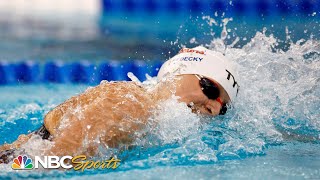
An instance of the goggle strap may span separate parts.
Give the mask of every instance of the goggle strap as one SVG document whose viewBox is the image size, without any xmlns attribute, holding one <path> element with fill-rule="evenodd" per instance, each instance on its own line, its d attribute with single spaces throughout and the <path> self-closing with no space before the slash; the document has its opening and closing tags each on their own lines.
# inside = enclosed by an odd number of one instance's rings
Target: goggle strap
<svg viewBox="0 0 320 180">
<path fill-rule="evenodd" d="M 222 108 L 224 104 L 223 103 L 220 97 L 219 97 L 215 100 L 220 103 L 220 104 Z"/>
</svg>

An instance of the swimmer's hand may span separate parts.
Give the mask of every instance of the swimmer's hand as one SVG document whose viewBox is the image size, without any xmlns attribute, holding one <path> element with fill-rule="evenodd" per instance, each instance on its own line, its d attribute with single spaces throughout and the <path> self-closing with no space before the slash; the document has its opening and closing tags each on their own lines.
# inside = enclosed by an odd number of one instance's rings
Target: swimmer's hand
<svg viewBox="0 0 320 180">
<path fill-rule="evenodd" d="M 13 149 L 19 149 L 21 146 L 22 145 L 26 143 L 31 137 L 32 133 L 31 134 L 25 135 L 24 134 L 20 135 L 16 141 L 11 144 L 5 144 L 1 146 L 0 147 L 0 152 Z"/>
<path fill-rule="evenodd" d="M 27 134 L 29 135 L 20 135 L 16 141 L 11 144 L 5 144 L 1 146 L 0 147 L 0 164 L 3 163 L 7 164 L 12 161 L 14 157 L 14 153 L 19 149 L 20 149 L 21 145 L 25 144 L 30 138 L 32 134 Z"/>
</svg>

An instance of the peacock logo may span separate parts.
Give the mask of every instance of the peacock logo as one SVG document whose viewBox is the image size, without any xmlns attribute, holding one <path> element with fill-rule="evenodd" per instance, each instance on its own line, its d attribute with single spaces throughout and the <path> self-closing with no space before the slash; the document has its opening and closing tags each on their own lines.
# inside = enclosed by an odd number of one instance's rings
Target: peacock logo
<svg viewBox="0 0 320 180">
<path fill-rule="evenodd" d="M 14 159 L 11 167 L 13 168 L 11 169 L 18 170 L 29 170 L 33 169 L 33 166 L 32 159 L 25 155 L 21 156 L 20 154 L 18 157 Z"/>
</svg>

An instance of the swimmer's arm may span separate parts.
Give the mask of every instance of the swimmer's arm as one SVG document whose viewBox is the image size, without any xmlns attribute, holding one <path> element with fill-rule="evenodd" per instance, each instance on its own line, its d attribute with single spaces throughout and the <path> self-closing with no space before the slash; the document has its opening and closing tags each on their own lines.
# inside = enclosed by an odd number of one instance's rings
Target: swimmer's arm
<svg viewBox="0 0 320 180">
<path fill-rule="evenodd" d="M 63 131 L 59 131 L 59 134 L 58 134 L 52 139 L 53 145 L 46 150 L 45 155 L 54 155 L 58 156 L 71 155 L 77 154 L 77 152 L 81 147 L 84 139 L 84 135 L 82 131 L 81 132 L 82 126 L 82 125 L 80 121 L 73 121 L 75 122 L 71 125 L 73 126 L 66 127 Z"/>
<path fill-rule="evenodd" d="M 82 106 L 87 105 L 91 103 L 95 97 L 99 96 L 99 91 L 104 87 L 100 85 L 97 86 L 92 88 L 81 94 L 70 98 L 61 104 L 56 107 L 52 110 L 46 114 L 44 121 L 44 125 L 51 135 L 55 135 L 56 131 L 56 130 L 60 124 L 60 122 L 62 118 L 68 110 L 73 110 L 78 106 Z"/>
<path fill-rule="evenodd" d="M 19 136 L 17 140 L 10 144 L 5 144 L 1 146 L 0 147 L 0 152 L 7 150 L 14 149 L 19 149 L 21 146 L 22 145 L 26 143 L 31 137 L 32 133 L 25 135 L 23 134 Z"/>
<path fill-rule="evenodd" d="M 77 97 L 72 97 L 58 106 L 56 107 L 45 115 L 44 121 L 44 125 L 51 135 L 54 135 L 56 131 L 57 126 L 58 127 L 63 116 L 69 107 L 70 109 L 75 107 L 74 106 L 77 104 Z"/>
</svg>

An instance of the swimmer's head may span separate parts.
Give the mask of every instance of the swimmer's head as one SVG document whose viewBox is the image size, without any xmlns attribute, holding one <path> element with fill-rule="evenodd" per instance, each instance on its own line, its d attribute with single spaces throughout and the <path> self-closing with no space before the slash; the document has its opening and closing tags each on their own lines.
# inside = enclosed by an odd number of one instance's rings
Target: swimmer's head
<svg viewBox="0 0 320 180">
<path fill-rule="evenodd" d="M 193 74 L 197 74 L 214 80 L 222 86 L 227 93 L 231 101 L 235 100 L 239 90 L 238 79 L 236 75 L 235 69 L 230 60 L 225 57 L 222 53 L 210 50 L 207 49 L 201 46 L 191 49 L 187 48 L 183 48 L 178 54 L 164 63 L 160 69 L 157 78 L 161 79 L 167 76 L 174 75 Z"/>
<path fill-rule="evenodd" d="M 227 96 L 225 104 L 235 100 L 239 90 L 238 80 L 237 75 L 231 61 L 225 57 L 222 53 L 210 50 L 200 46 L 197 47 L 192 49 L 187 48 L 183 48 L 178 54 L 164 63 L 160 69 L 157 77 L 160 79 L 166 78 L 171 76 L 182 75 L 190 75 L 194 76 L 199 80 L 202 91 L 208 96 L 208 93 L 215 93 L 213 86 L 218 86 L 220 90 L 219 92 L 221 96 L 225 94 Z M 209 87 L 210 92 L 204 92 Z M 204 80 L 205 77 L 208 81 Z M 219 101 L 219 99 L 216 100 Z"/>
</svg>

